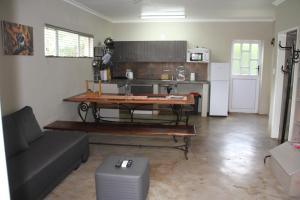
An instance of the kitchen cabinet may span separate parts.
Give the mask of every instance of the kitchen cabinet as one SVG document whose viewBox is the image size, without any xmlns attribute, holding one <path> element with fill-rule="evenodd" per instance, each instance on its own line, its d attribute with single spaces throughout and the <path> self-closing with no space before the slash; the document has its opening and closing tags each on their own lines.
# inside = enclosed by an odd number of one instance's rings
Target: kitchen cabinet
<svg viewBox="0 0 300 200">
<path fill-rule="evenodd" d="M 100 112 L 100 114 L 104 119 L 114 121 L 119 121 L 120 116 L 119 111 L 119 109 L 101 109 Z M 121 93 L 120 89 L 118 85 L 119 84 L 113 84 L 103 83 L 102 82 L 101 87 L 103 93 L 117 94 Z M 106 118 L 104 117 L 108 117 Z"/>
<path fill-rule="evenodd" d="M 187 41 L 115 41 L 115 48 L 114 53 L 112 59 L 115 62 L 185 62 L 186 60 Z"/>
<path fill-rule="evenodd" d="M 158 42 L 159 41 L 153 41 L 149 42 L 150 41 L 143 43 L 144 47 L 144 52 L 141 58 L 141 60 L 147 61 L 150 62 L 160 61 L 161 59 L 160 53 L 158 53 L 162 50 L 160 50 L 160 46 Z"/>
<path fill-rule="evenodd" d="M 122 46 L 123 48 L 122 42 L 115 42 L 114 45 L 114 50 L 112 58 L 112 60 L 116 62 L 122 59 Z"/>
<path fill-rule="evenodd" d="M 130 42 L 134 44 L 132 51 L 133 51 L 135 55 L 134 60 L 136 62 L 142 62 L 146 59 L 144 59 L 145 55 L 144 57 L 145 53 L 145 42 L 141 41 L 137 41 L 133 42 Z"/>
<path fill-rule="evenodd" d="M 144 51 L 144 47 L 143 42 L 135 41 L 118 41 L 120 42 L 115 42 L 115 47 L 112 59 L 115 62 L 134 62 L 139 60 L 143 57 Z"/>
</svg>

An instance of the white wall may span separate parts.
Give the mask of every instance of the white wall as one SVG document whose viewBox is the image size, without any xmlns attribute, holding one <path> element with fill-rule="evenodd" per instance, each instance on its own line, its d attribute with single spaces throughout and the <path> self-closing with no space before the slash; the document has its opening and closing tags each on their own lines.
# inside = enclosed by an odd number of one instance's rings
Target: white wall
<svg viewBox="0 0 300 200">
<path fill-rule="evenodd" d="M 10 199 L 10 195 L 8 179 L 7 170 L 6 159 L 5 152 L 4 141 L 2 125 L 2 118 L 0 118 L 0 164 L 0 181 L 1 179 L 0 189 L 1 199 L 4 200 L 8 200 Z M 0 117 L 1 115 L 1 101 L 0 103 Z"/>
<path fill-rule="evenodd" d="M 271 39 L 273 38 L 274 28 L 274 22 L 194 22 L 192 23 L 121 23 L 113 24 L 112 31 L 112 35 L 115 40 L 187 40 L 190 47 L 194 47 L 197 45 L 200 47 L 206 47 L 210 49 L 212 53 L 212 62 L 230 62 L 231 46 L 233 40 L 238 39 L 261 40 L 264 42 L 264 52 L 262 85 L 261 96 L 259 106 L 259 113 L 263 114 L 267 114 L 269 111 L 270 87 L 272 64 L 272 54 L 273 48 L 270 44 Z"/>
<path fill-rule="evenodd" d="M 44 55 L 44 24 L 46 23 L 86 33 L 95 35 L 95 45 L 99 42 L 103 42 L 106 37 L 111 35 L 111 23 L 94 16 L 60 0 L 0 0 L 0 6 L 1 10 L 0 15 L 0 19 L 17 23 L 28 25 L 33 27 L 34 56 L 7 56 L 3 55 L 3 49 L 0 47 L 0 95 L 2 99 L 2 107 L 4 113 L 9 113 L 18 109 L 26 105 L 32 106 L 39 122 L 42 126 L 54 120 L 61 119 L 69 119 L 77 118 L 76 108 L 76 104 L 63 103 L 61 99 L 84 91 L 84 80 L 88 79 L 92 79 L 92 69 L 91 65 L 92 59 L 86 58 L 46 58 Z M 2 39 L 0 45 L 2 48 Z"/>
</svg>

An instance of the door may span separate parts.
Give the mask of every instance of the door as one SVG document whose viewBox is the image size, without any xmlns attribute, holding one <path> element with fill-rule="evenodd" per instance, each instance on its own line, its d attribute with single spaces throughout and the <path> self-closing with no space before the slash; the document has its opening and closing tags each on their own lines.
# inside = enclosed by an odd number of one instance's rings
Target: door
<svg viewBox="0 0 300 200">
<path fill-rule="evenodd" d="M 259 76 L 260 72 L 262 49 L 262 45 L 260 41 L 243 41 L 239 40 L 233 42 L 232 46 L 231 65 L 232 66 L 231 73 L 231 79 L 230 102 L 230 112 L 256 113 L 258 112 L 259 81 L 260 80 Z"/>
</svg>

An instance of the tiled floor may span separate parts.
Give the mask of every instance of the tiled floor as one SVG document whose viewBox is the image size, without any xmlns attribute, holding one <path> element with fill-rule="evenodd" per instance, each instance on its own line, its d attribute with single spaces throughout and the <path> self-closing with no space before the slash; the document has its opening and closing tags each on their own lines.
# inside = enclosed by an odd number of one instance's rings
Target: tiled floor
<svg viewBox="0 0 300 200">
<path fill-rule="evenodd" d="M 275 179 L 271 173 L 268 163 L 264 166 L 263 161 L 264 156 L 268 154 L 268 150 L 278 143 L 274 140 L 270 139 L 267 133 L 267 117 L 249 114 L 233 114 L 226 118 L 221 117 L 209 118 L 193 117 L 191 121 L 196 124 L 198 135 L 192 139 L 192 148 L 189 154 L 189 160 L 185 160 L 182 152 L 174 149 L 164 149 L 129 147 L 91 145 L 91 154 L 87 163 L 81 165 L 79 169 L 71 173 L 46 199 L 49 200 L 57 199 L 68 200 L 73 199 L 92 200 L 96 199 L 95 192 L 94 174 L 97 167 L 101 162 L 103 158 L 109 155 L 130 155 L 147 157 L 150 161 L 150 188 L 148 196 L 148 200 L 220 200 L 226 199 L 235 200 L 252 200 L 256 199 L 260 200 L 271 199 L 287 199 Z M 95 140 L 132 143 L 149 143 L 153 144 L 168 143 L 172 144 L 174 142 L 169 138 L 149 138 L 121 137 L 97 137 L 91 134 L 91 139 Z"/>
</svg>

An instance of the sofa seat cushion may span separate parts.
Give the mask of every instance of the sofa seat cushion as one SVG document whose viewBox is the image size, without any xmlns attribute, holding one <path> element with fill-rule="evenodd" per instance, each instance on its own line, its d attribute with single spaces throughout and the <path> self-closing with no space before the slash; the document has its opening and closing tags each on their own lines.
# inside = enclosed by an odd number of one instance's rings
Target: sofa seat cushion
<svg viewBox="0 0 300 200">
<path fill-rule="evenodd" d="M 18 199 L 18 197 L 22 197 L 24 199 L 36 199 L 40 194 L 35 194 L 34 191 L 45 191 L 49 184 L 54 183 L 58 176 L 68 169 L 74 166 L 75 162 L 79 163 L 83 152 L 88 151 L 88 140 L 86 134 L 77 132 L 68 133 L 68 132 L 57 132 L 48 131 L 41 137 L 32 143 L 30 145 L 28 150 L 17 155 L 8 160 L 9 177 L 11 190 L 14 196 L 14 199 Z M 27 192 L 30 191 L 30 194 Z"/>
</svg>

